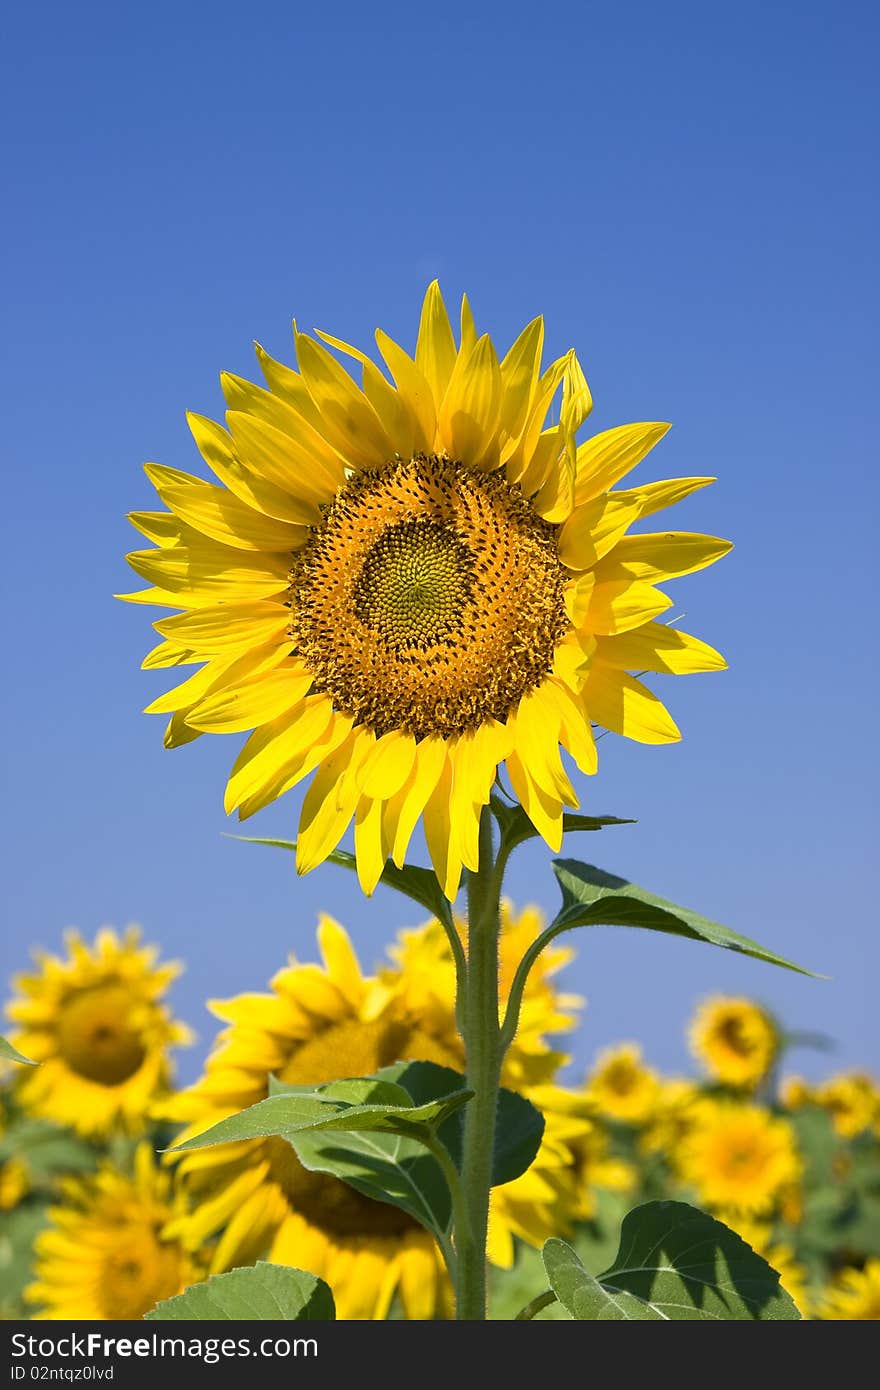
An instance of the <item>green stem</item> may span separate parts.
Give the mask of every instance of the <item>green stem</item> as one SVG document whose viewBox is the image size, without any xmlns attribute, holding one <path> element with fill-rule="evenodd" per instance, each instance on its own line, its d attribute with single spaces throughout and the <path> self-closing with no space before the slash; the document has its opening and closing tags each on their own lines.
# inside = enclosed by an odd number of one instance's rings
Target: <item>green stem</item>
<svg viewBox="0 0 880 1390">
<path fill-rule="evenodd" d="M 462 1230 L 456 1229 L 457 1263 L 457 1319 L 462 1320 L 486 1320 L 486 1242 L 501 1058 L 498 1000 L 498 957 L 500 878 L 494 857 L 491 812 L 485 807 L 481 816 L 479 838 L 479 869 L 468 873 L 468 952 L 463 1027 L 467 1064 L 467 1086 L 476 1093 L 465 1109 L 462 1182 L 467 1221 Z"/>
<path fill-rule="evenodd" d="M 556 1294 L 551 1290 L 546 1290 L 530 1301 L 516 1316 L 514 1320 L 531 1320 L 546 1307 L 557 1301 Z"/>
<path fill-rule="evenodd" d="M 449 1189 L 452 1203 L 452 1229 L 457 1233 L 466 1232 L 470 1220 L 468 1208 L 464 1198 L 464 1191 L 458 1170 L 446 1147 L 435 1133 L 428 1138 L 423 1136 L 420 1140 L 436 1159 L 442 1170 Z M 454 1284 L 457 1277 L 458 1256 L 448 1236 L 442 1246 L 447 1269 Z"/>
</svg>

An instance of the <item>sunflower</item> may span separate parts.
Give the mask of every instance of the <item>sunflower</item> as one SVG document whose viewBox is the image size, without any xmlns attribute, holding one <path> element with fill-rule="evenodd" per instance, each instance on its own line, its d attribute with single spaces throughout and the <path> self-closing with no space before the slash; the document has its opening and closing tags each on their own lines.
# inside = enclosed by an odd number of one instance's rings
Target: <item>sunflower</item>
<svg viewBox="0 0 880 1390">
<path fill-rule="evenodd" d="M 701 1201 L 709 1207 L 731 1211 L 743 1217 L 764 1215 L 772 1208 L 781 1191 L 800 1177 L 801 1165 L 794 1134 L 789 1123 L 757 1105 L 706 1100 L 695 1105 L 692 1124 L 679 1146 L 675 1158 L 682 1179 L 695 1188 Z"/>
<path fill-rule="evenodd" d="M 465 1068 L 464 1046 L 455 1024 L 456 973 L 447 935 L 436 919 L 415 929 L 403 929 L 389 952 L 395 966 L 382 977 L 399 992 L 401 1002 L 449 1055 L 455 1055 L 458 1070 Z M 531 971 L 521 1005 L 515 1041 L 503 1060 L 502 1082 L 507 1088 L 522 1090 L 549 1081 L 567 1058 L 549 1046 L 546 1036 L 572 1030 L 584 1001 L 577 995 L 559 993 L 552 979 L 574 956 L 572 948 L 552 946 L 543 951 Z M 499 948 L 499 1012 L 503 1018 L 517 966 L 545 924 L 541 910 L 529 905 L 517 913 L 509 899 L 501 902 Z M 457 929 L 466 945 L 467 923 L 457 918 Z"/>
<path fill-rule="evenodd" d="M 12 982 L 19 995 L 7 1007 L 8 1016 L 20 1026 L 13 1043 L 40 1065 L 21 1073 L 17 1094 L 22 1105 L 32 1113 L 71 1127 L 83 1135 L 103 1135 L 117 1127 L 133 1134 L 143 1131 L 151 1102 L 166 1091 L 170 1075 L 169 1046 L 190 1042 L 190 1032 L 172 1017 L 161 999 L 182 968 L 176 962 L 157 964 L 158 948 L 140 945 L 140 929 L 130 926 L 120 938 L 112 928 L 101 928 L 90 947 L 74 930 L 66 933 L 66 959 L 35 951 L 39 973 L 18 975 Z"/>
<path fill-rule="evenodd" d="M 673 1159 L 693 1121 L 694 1106 L 701 1094 L 694 1082 L 683 1078 L 661 1078 L 654 1108 L 648 1121 L 639 1134 L 638 1145 L 641 1152 L 647 1155 L 659 1154 Z"/>
<path fill-rule="evenodd" d="M 880 1259 L 869 1259 L 863 1269 L 847 1268 L 841 1271 L 826 1291 L 818 1312 L 822 1320 L 880 1320 Z"/>
<path fill-rule="evenodd" d="M 625 1043 L 603 1050 L 598 1056 L 595 1067 L 587 1079 L 587 1093 L 599 1113 L 610 1119 L 633 1125 L 643 1125 L 654 1115 L 661 1092 L 661 1084 L 657 1074 L 643 1064 L 640 1045 L 633 1043 Z"/>
<path fill-rule="evenodd" d="M 833 1077 L 815 1090 L 812 1099 L 831 1116 L 836 1133 L 844 1138 L 852 1138 L 876 1125 L 880 1117 L 880 1093 L 873 1078 L 864 1073 L 854 1072 Z"/>
<path fill-rule="evenodd" d="M 337 1179 L 304 1171 L 287 1142 L 270 1139 L 203 1149 L 183 1156 L 179 1167 L 193 1199 L 193 1210 L 172 1228 L 192 1249 L 219 1232 L 211 1268 L 216 1271 L 250 1261 L 268 1250 L 271 1260 L 303 1267 L 325 1278 L 334 1290 L 339 1315 L 346 1319 L 385 1318 L 396 1294 L 407 1317 L 420 1320 L 449 1313 L 451 1297 L 440 1255 L 431 1236 L 401 1210 L 365 1198 Z M 444 1019 L 438 1002 L 428 1020 L 414 1006 L 413 980 L 403 982 L 400 968 L 365 978 L 346 932 L 326 915 L 317 929 L 322 965 L 292 963 L 273 977 L 270 994 L 243 995 L 210 1008 L 225 1024 L 198 1084 L 167 1102 L 165 1113 L 188 1124 L 180 1140 L 200 1133 L 218 1120 L 265 1097 L 271 1074 L 289 1083 L 313 1084 L 343 1076 L 367 1075 L 397 1060 L 426 1060 L 461 1070 L 462 1053 L 451 1010 Z M 429 945 L 420 950 L 416 932 L 406 935 L 403 956 L 423 963 L 433 957 L 433 924 L 421 929 Z M 555 1024 L 561 1010 L 551 991 L 547 1001 L 547 1020 Z M 546 991 L 546 982 L 538 971 L 534 988 Z M 545 1166 L 552 1167 L 558 1160 L 546 1149 Z M 526 1045 L 537 1047 L 537 1036 L 529 1032 Z"/>
<path fill-rule="evenodd" d="M 716 996 L 701 1002 L 688 1032 L 691 1050 L 713 1079 L 727 1086 L 750 1088 L 757 1086 L 768 1074 L 779 1050 L 779 1035 L 773 1020 L 765 1010 L 748 999 Z"/>
<path fill-rule="evenodd" d="M 532 320 L 500 361 L 488 334 L 478 337 L 466 298 L 457 344 L 436 281 L 424 299 L 414 358 L 379 330 L 377 347 L 392 381 L 361 351 L 323 333 L 320 341 L 294 330 L 298 371 L 256 349 L 268 390 L 224 373 L 227 429 L 199 415 L 188 417 L 196 445 L 220 486 L 171 468 L 147 464 L 147 474 L 168 511 L 133 513 L 131 522 L 156 548 L 132 552 L 128 562 L 152 587 L 121 598 L 183 610 L 154 624 L 162 639 L 143 662 L 148 669 L 194 665 L 200 668 L 147 709 L 171 715 L 164 741 L 171 748 L 207 733 L 253 731 L 234 763 L 225 808 L 246 818 L 314 772 L 300 816 L 296 866 L 302 874 L 324 861 L 354 819 L 357 863 L 363 890 L 372 893 L 389 855 L 400 865 L 420 815 L 438 880 L 453 899 L 463 867 L 477 868 L 479 817 L 501 763 L 535 828 L 558 851 L 564 807 L 578 804 L 558 751 L 564 746 L 584 774 L 597 770 L 592 722 L 641 742 L 661 745 L 681 736 L 662 703 L 629 671 L 684 673 L 724 668 L 724 659 L 704 642 L 655 621 L 671 604 L 656 584 L 710 565 L 731 547 L 723 540 L 685 532 L 626 533 L 632 525 L 714 481 L 699 476 L 612 490 L 667 432 L 667 424 L 628 424 L 574 443 L 593 402 L 573 350 L 542 369 L 543 322 Z M 327 347 L 361 364 L 360 388 Z"/>
<path fill-rule="evenodd" d="M 107 1164 L 90 1178 L 67 1178 L 63 1185 L 64 1203 L 50 1209 L 50 1226 L 36 1237 L 35 1280 L 24 1293 L 29 1302 L 40 1306 L 35 1318 L 70 1320 L 138 1320 L 160 1300 L 174 1295 L 204 1275 L 198 1263 L 176 1239 L 165 1236 L 164 1227 L 180 1207 L 181 1196 L 172 1192 L 171 1176 L 156 1168 L 149 1145 L 143 1142 L 136 1148 L 131 1176 Z"/>
</svg>

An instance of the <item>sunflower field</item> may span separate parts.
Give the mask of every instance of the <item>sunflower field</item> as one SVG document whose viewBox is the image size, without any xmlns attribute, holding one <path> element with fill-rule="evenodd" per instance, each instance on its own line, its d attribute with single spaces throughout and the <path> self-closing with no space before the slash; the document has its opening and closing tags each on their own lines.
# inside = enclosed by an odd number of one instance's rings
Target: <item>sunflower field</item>
<svg viewBox="0 0 880 1390">
<path fill-rule="evenodd" d="M 209 1004 L 221 1025 L 198 1081 L 176 1089 L 170 1049 L 188 1043 L 189 1032 L 162 999 L 179 969 L 129 931 L 102 929 L 91 943 L 71 932 L 61 958 L 40 952 L 34 973 L 17 977 L 7 1010 L 16 1047 L 38 1065 L 4 1062 L 0 1148 L 2 1317 L 129 1320 L 214 1275 L 263 1261 L 311 1270 L 331 1287 L 340 1319 L 441 1319 L 453 1316 L 453 1293 L 437 1241 L 408 1213 L 365 1196 L 335 1177 L 308 1170 L 281 1137 L 223 1145 L 177 1156 L 170 1146 L 270 1094 L 274 1081 L 315 1084 L 342 1075 L 365 1075 L 400 1059 L 461 1071 L 465 1061 L 455 1021 L 455 967 L 439 921 L 401 931 L 374 974 L 364 973 L 345 928 L 327 916 L 317 926 L 317 962 L 287 961 L 264 990 Z M 505 1059 L 504 1084 L 538 1108 L 545 1122 L 538 1152 L 522 1176 L 494 1188 L 489 1220 L 490 1318 L 514 1319 L 542 1281 L 541 1246 L 560 1236 L 595 1275 L 612 1263 L 625 1215 L 648 1202 L 690 1203 L 720 1220 L 769 1262 L 804 1318 L 880 1319 L 880 1088 L 867 1074 L 841 1074 L 813 1087 L 786 1069 L 786 1050 L 800 1040 L 753 1000 L 720 996 L 703 1000 L 687 1028 L 696 1074 L 664 1077 L 631 1041 L 603 1047 L 586 1076 L 572 1079 L 559 1043 L 580 1023 L 583 1001 L 559 985 L 571 947 L 546 951 L 526 987 L 518 1033 Z M 502 904 L 500 999 L 506 1003 L 516 963 L 544 925 L 539 910 Z M 535 1312 L 539 1318 L 572 1316 L 557 1302 Z"/>
</svg>

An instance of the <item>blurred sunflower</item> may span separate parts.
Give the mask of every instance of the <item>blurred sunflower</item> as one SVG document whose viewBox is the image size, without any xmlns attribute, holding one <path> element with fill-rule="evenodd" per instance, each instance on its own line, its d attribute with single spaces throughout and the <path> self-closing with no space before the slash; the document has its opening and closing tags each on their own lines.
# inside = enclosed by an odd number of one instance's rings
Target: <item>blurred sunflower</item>
<svg viewBox="0 0 880 1390">
<path fill-rule="evenodd" d="M 692 1122 L 694 1105 L 701 1094 L 694 1082 L 683 1078 L 661 1078 L 655 1106 L 638 1139 L 639 1148 L 643 1154 L 661 1154 L 673 1158 Z"/>
<path fill-rule="evenodd" d="M 133 551 L 128 562 L 153 587 L 122 598 L 184 610 L 154 623 L 162 640 L 143 662 L 148 669 L 197 665 L 201 668 L 147 709 L 171 715 L 164 741 L 171 748 L 204 734 L 254 730 L 233 766 L 225 808 L 247 817 L 314 772 L 300 818 L 296 865 L 303 874 L 327 858 L 354 816 L 357 864 L 363 890 L 371 893 L 389 855 L 400 865 L 420 815 L 438 880 L 453 899 L 463 867 L 477 868 L 479 817 L 501 763 L 534 826 L 556 850 L 561 844 L 563 807 L 579 804 L 558 752 L 564 746 L 584 774 L 597 770 L 592 722 L 644 743 L 667 743 L 681 736 L 663 705 L 630 671 L 683 674 L 724 668 L 724 658 L 703 642 L 655 621 L 671 604 L 656 584 L 707 567 L 731 548 L 718 538 L 668 530 L 626 536 L 629 527 L 713 481 L 699 476 L 611 491 L 668 431 L 666 423 L 624 425 L 576 445 L 575 438 L 593 403 L 573 350 L 542 369 L 543 322 L 533 319 L 500 362 L 489 335 L 478 336 L 465 298 L 457 344 L 436 281 L 424 299 L 414 358 L 379 330 L 377 346 L 391 380 L 361 351 L 323 333 L 323 343 L 362 365 L 362 388 L 317 339 L 294 331 L 298 371 L 256 349 L 268 390 L 224 373 L 228 430 L 197 414 L 188 418 L 198 449 L 220 485 L 153 463 L 146 471 L 168 511 L 132 513 L 133 525 L 158 548 Z M 557 424 L 545 422 L 561 387 Z"/>
<path fill-rule="evenodd" d="M 66 933 L 67 958 L 35 951 L 39 972 L 15 977 L 12 984 L 19 994 L 7 1006 L 7 1014 L 19 1027 L 12 1041 L 39 1065 L 22 1071 L 17 1090 L 19 1102 L 32 1113 L 71 1127 L 84 1135 L 104 1135 L 116 1126 L 132 1134 L 143 1132 L 151 1102 L 166 1091 L 171 1073 L 168 1048 L 191 1041 L 189 1030 L 172 1017 L 162 998 L 182 967 L 176 962 L 157 963 L 158 948 L 140 945 L 140 929 L 129 926 L 121 938 L 112 928 L 101 928 L 90 947 L 74 930 Z"/>
<path fill-rule="evenodd" d="M 880 1118 L 880 1093 L 874 1080 L 868 1074 L 855 1072 L 833 1077 L 813 1092 L 812 1099 L 831 1116 L 836 1133 L 845 1138 L 851 1138 L 875 1126 Z"/>
<path fill-rule="evenodd" d="M 839 1273 L 824 1294 L 823 1299 L 817 1311 L 822 1320 L 880 1320 L 880 1259 L 868 1259 L 863 1269 L 847 1268 Z"/>
<path fill-rule="evenodd" d="M 702 1202 L 711 1208 L 726 1209 L 741 1216 L 759 1216 L 767 1213 L 782 1190 L 800 1177 L 801 1165 L 793 1130 L 787 1121 L 756 1105 L 704 1100 L 694 1105 L 693 1120 L 677 1149 L 675 1159 L 682 1178 L 695 1188 Z"/>
<path fill-rule="evenodd" d="M 407 1318 L 422 1319 L 445 1315 L 450 1310 L 450 1293 L 440 1255 L 429 1233 L 399 1209 L 367 1199 L 336 1179 L 304 1170 L 286 1141 L 272 1139 L 200 1149 L 181 1158 L 179 1167 L 193 1198 L 193 1210 L 171 1228 L 193 1248 L 220 1232 L 212 1263 L 214 1272 L 251 1261 L 268 1249 L 270 1259 L 308 1269 L 326 1279 L 332 1288 L 342 1318 L 385 1318 L 396 1293 Z M 167 1102 L 165 1113 L 188 1124 L 180 1140 L 198 1134 L 220 1119 L 265 1097 L 271 1074 L 288 1083 L 315 1084 L 342 1076 L 367 1075 L 397 1060 L 423 1060 L 461 1069 L 461 1047 L 451 1012 L 444 1018 L 437 994 L 430 1017 L 424 1019 L 412 1002 L 419 996 L 411 973 L 433 958 L 433 925 L 421 929 L 431 946 L 420 952 L 417 933 L 406 933 L 405 966 L 365 978 L 346 932 L 334 920 L 323 916 L 317 933 L 323 965 L 293 963 L 274 976 L 270 995 L 244 995 L 210 1007 L 228 1026 L 219 1036 L 198 1084 Z M 561 1009 L 552 988 L 545 996 L 548 1026 L 555 1026 Z M 543 1158 L 545 1168 L 554 1168 L 562 1159 L 549 1147 Z M 546 979 L 536 970 L 534 990 L 547 991 Z M 513 1070 L 526 1066 L 531 1053 L 517 1064 L 515 1039 Z M 535 1049 L 539 1040 L 529 1031 L 525 1046 Z M 494 1221 L 497 1230 L 506 1219 L 503 1208 Z"/>
<path fill-rule="evenodd" d="M 770 1015 L 749 999 L 714 996 L 702 1002 L 690 1026 L 689 1039 L 692 1052 L 703 1065 L 711 1077 L 724 1085 L 753 1088 L 766 1077 L 778 1053 L 779 1043 L 778 1031 Z"/>
<path fill-rule="evenodd" d="M 62 1183 L 63 1203 L 50 1209 L 50 1226 L 36 1237 L 34 1281 L 25 1291 L 28 1301 L 39 1306 L 34 1318 L 56 1320 L 128 1320 L 141 1318 L 157 1301 L 172 1296 L 203 1277 L 203 1270 L 177 1239 L 166 1236 L 164 1226 L 180 1207 L 180 1196 L 172 1194 L 171 1176 L 156 1168 L 149 1145 L 145 1141 L 137 1147 L 131 1176 L 107 1164 L 90 1178 L 68 1178 Z"/>
<path fill-rule="evenodd" d="M 633 1043 L 625 1043 L 604 1050 L 599 1054 L 594 1068 L 587 1078 L 586 1093 L 598 1112 L 609 1119 L 637 1126 L 645 1124 L 654 1114 L 661 1095 L 661 1083 L 656 1073 L 644 1065 L 640 1045 Z"/>
</svg>

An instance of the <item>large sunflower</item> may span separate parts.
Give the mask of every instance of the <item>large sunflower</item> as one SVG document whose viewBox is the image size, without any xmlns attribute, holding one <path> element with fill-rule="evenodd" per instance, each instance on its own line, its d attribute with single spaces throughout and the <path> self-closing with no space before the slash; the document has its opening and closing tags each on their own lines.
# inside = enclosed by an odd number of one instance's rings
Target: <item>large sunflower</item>
<svg viewBox="0 0 880 1390">
<path fill-rule="evenodd" d="M 725 1085 L 748 1088 L 756 1087 L 767 1075 L 778 1053 L 780 1041 L 778 1031 L 772 1019 L 764 1009 L 749 999 L 712 996 L 701 1003 L 690 1026 L 689 1039 L 691 1050 L 713 1078 Z"/>
<path fill-rule="evenodd" d="M 342 1318 L 383 1318 L 397 1293 L 406 1316 L 419 1320 L 448 1313 L 450 1295 L 439 1252 L 428 1233 L 398 1208 L 368 1200 L 336 1179 L 304 1171 L 286 1141 L 268 1140 L 207 1148 L 183 1156 L 179 1166 L 193 1198 L 193 1211 L 172 1228 L 193 1248 L 220 1232 L 211 1268 L 218 1271 L 253 1259 L 268 1250 L 270 1259 L 309 1269 L 329 1281 Z M 462 1060 L 451 1008 L 444 1019 L 439 1008 L 426 1020 L 413 1005 L 412 982 L 393 969 L 365 978 L 346 932 L 326 916 L 317 930 L 323 965 L 293 963 L 273 977 L 270 995 L 244 995 L 210 1007 L 229 1026 L 220 1034 L 200 1082 L 168 1103 L 169 1116 L 188 1123 L 181 1140 L 201 1132 L 218 1120 L 265 1097 L 270 1074 L 290 1083 L 315 1084 L 344 1075 L 365 1075 L 397 1060 L 425 1060 L 460 1069 Z M 536 1035 L 528 1033 L 526 1058 L 517 1063 L 517 1040 L 512 1046 L 514 1071 L 535 1055 Z M 559 1018 L 559 1002 L 552 994 L 546 999 L 548 1027 Z M 545 1148 L 544 1166 L 555 1167 L 555 1157 Z M 548 988 L 536 971 L 538 992 Z M 410 932 L 405 950 L 416 949 Z M 431 926 L 422 931 L 432 940 Z"/>
<path fill-rule="evenodd" d="M 31 1112 L 89 1135 L 106 1134 L 116 1126 L 134 1135 L 144 1129 L 151 1103 L 166 1091 L 170 1076 L 169 1047 L 190 1041 L 189 1029 L 173 1019 L 162 998 L 182 967 L 176 962 L 157 963 L 158 948 L 140 945 L 140 929 L 129 926 L 121 938 L 112 928 L 101 928 L 90 947 L 74 930 L 66 933 L 67 958 L 35 951 L 39 973 L 18 975 L 12 982 L 19 995 L 7 1005 L 7 1014 L 19 1027 L 13 1043 L 40 1066 L 21 1070 L 17 1093 L 20 1103 Z"/>
<path fill-rule="evenodd" d="M 561 844 L 563 808 L 578 802 L 559 755 L 562 744 L 585 774 L 597 769 L 592 722 L 646 744 L 677 740 L 679 731 L 663 705 L 630 671 L 684 673 L 724 668 L 724 659 L 704 642 L 655 621 L 671 604 L 656 584 L 707 566 L 730 549 L 726 541 L 681 531 L 627 533 L 630 527 L 713 480 L 699 476 L 612 490 L 667 432 L 667 424 L 627 424 L 576 445 L 575 436 L 591 408 L 590 392 L 573 351 L 542 369 L 543 323 L 533 320 L 500 361 L 488 335 L 478 336 L 465 298 L 457 344 L 436 282 L 424 300 L 414 359 L 380 330 L 377 345 L 392 382 L 360 351 L 322 333 L 319 338 L 363 367 L 361 388 L 322 343 L 295 330 L 298 372 L 257 349 L 268 390 L 224 374 L 228 431 L 202 416 L 189 416 L 196 444 L 220 486 L 168 467 L 148 464 L 146 472 L 169 511 L 133 513 L 134 526 L 158 547 L 129 555 L 131 566 L 153 586 L 127 598 L 183 611 L 155 622 L 162 640 L 143 662 L 148 669 L 197 665 L 197 672 L 147 708 L 171 715 L 164 741 L 171 748 L 203 734 L 254 730 L 234 764 L 226 795 L 226 809 L 248 817 L 313 772 L 300 817 L 296 867 L 304 873 L 326 859 L 354 817 L 358 869 L 364 891 L 372 892 L 389 854 L 399 865 L 420 815 L 435 871 L 450 899 L 463 869 L 478 865 L 478 820 L 501 762 L 533 824 L 555 850 Z M 557 423 L 545 424 L 561 387 Z"/>
<path fill-rule="evenodd" d="M 39 1306 L 36 1319 L 67 1320 L 129 1320 L 141 1318 L 157 1301 L 174 1295 L 203 1276 L 203 1270 L 177 1239 L 165 1235 L 165 1227 L 180 1206 L 181 1196 L 172 1192 L 171 1176 L 156 1168 L 149 1145 L 144 1142 L 136 1150 L 131 1176 L 106 1163 L 92 1178 L 68 1178 L 63 1185 L 63 1202 L 50 1210 L 50 1226 L 36 1238 L 35 1280 L 26 1291 L 27 1300 Z"/>
</svg>

